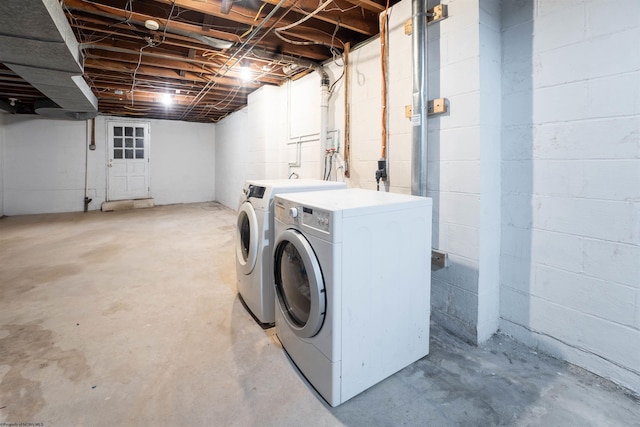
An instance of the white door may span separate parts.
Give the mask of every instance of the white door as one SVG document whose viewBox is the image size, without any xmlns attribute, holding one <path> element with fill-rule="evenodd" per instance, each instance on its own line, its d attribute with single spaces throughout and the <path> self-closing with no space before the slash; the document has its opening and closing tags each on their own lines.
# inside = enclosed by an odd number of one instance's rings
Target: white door
<svg viewBox="0 0 640 427">
<path fill-rule="evenodd" d="M 142 199 L 150 197 L 149 174 L 149 123 L 133 123 L 108 121 L 108 164 L 108 200 Z"/>
</svg>

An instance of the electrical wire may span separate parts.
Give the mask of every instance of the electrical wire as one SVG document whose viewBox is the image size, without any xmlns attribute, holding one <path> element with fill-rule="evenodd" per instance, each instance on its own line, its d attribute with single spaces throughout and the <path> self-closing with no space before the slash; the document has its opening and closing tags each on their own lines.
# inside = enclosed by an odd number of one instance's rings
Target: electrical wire
<svg viewBox="0 0 640 427">
<path fill-rule="evenodd" d="M 335 0 L 326 0 L 325 2 L 321 4 L 318 8 L 301 19 L 293 23 L 277 29 L 275 29 L 276 32 L 283 31 L 292 28 L 301 24 L 314 16 L 326 8 L 330 3 L 334 1 Z"/>
<path fill-rule="evenodd" d="M 137 65 L 132 76 L 132 84 L 130 92 L 131 96 L 131 105 L 134 106 L 134 94 L 136 83 L 136 77 L 142 61 L 142 56 L 143 50 L 149 47 L 156 47 L 160 45 L 165 41 L 166 37 L 166 33 L 170 22 L 171 22 L 174 9 L 175 8 L 176 0 L 173 0 L 172 7 L 169 14 L 167 21 L 166 21 L 162 40 L 157 44 L 149 38 L 145 38 L 147 45 L 140 48 L 139 52 L 139 56 L 138 60 Z M 133 13 L 131 4 L 131 14 L 129 20 Z M 128 4 L 133 1 L 129 0 Z"/>
<path fill-rule="evenodd" d="M 336 38 L 336 34 L 340 27 L 340 22 L 339 18 L 331 37 L 331 42 L 328 44 L 324 42 L 310 41 L 298 41 L 285 37 L 282 33 L 301 24 L 326 8 L 328 4 L 334 0 L 327 0 L 311 13 L 308 13 L 302 9 L 298 8 L 301 12 L 307 16 L 289 25 L 275 29 L 274 33 L 277 37 L 286 42 L 295 45 L 299 45 L 303 46 L 308 45 L 323 45 L 328 47 L 332 55 L 334 62 L 340 54 L 335 48 L 334 43 L 337 40 L 341 44 L 344 50 L 344 42 L 341 40 Z M 321 31 L 321 33 L 328 34 Z M 351 8 L 345 10 L 351 10 Z"/>
<path fill-rule="evenodd" d="M 329 9 L 324 10 L 327 12 L 336 11 L 338 11 L 342 13 L 347 12 L 360 7 L 359 5 L 355 5 L 351 7 L 344 9 L 341 8 L 336 5 L 336 7 Z"/>
<path fill-rule="evenodd" d="M 190 113 L 197 104 L 217 83 L 220 78 L 227 74 L 230 68 L 227 68 L 221 75 L 220 71 L 232 61 L 253 38 L 261 29 L 276 12 L 287 0 L 281 0 L 261 22 L 236 51 L 233 55 L 228 58 L 219 68 L 218 74 L 219 76 L 217 80 L 210 80 L 201 90 L 186 108 L 180 118 L 182 120 Z M 260 42 L 268 33 L 268 30 L 261 38 L 248 49 L 238 60 L 239 62 L 252 51 L 256 44 Z M 285 17 L 288 11 L 281 16 L 279 18 L 273 25 L 277 25 L 278 22 Z M 300 0 L 295 0 L 294 6 L 295 4 Z"/>
<path fill-rule="evenodd" d="M 267 3 L 263 3 L 261 7 L 260 7 L 253 20 L 256 21 Z M 241 39 L 247 35 L 252 31 L 254 27 L 252 25 L 247 31 L 240 36 L 240 40 Z"/>
<path fill-rule="evenodd" d="M 172 19 L 173 12 L 176 4 L 176 0 L 173 0 L 172 7 L 170 11 L 168 19 L 166 23 L 165 22 L 165 26 L 162 39 L 156 46 L 158 46 L 164 42 L 166 38 L 166 35 L 169 24 Z"/>
</svg>

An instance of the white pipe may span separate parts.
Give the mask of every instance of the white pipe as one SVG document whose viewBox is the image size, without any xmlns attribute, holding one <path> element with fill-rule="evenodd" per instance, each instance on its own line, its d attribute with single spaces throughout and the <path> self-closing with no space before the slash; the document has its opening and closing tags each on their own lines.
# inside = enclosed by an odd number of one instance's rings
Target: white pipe
<svg viewBox="0 0 640 427">
<path fill-rule="evenodd" d="M 91 142 L 91 129 L 92 119 L 86 120 L 85 137 L 85 171 L 84 194 L 84 212 L 86 212 L 88 208 L 88 202 L 87 204 L 88 196 L 88 166 L 89 150 L 89 146 Z"/>
<path fill-rule="evenodd" d="M 326 145 L 327 139 L 328 121 L 329 99 L 329 80 L 322 77 L 321 90 L 320 115 L 320 145 L 321 155 L 323 159 L 326 154 Z M 325 179 L 324 175 L 322 178 Z"/>
</svg>

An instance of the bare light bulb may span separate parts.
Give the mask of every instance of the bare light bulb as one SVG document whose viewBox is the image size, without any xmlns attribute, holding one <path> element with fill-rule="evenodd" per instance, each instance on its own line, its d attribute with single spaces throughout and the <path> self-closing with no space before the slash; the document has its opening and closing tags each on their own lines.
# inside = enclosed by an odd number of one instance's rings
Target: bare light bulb
<svg viewBox="0 0 640 427">
<path fill-rule="evenodd" d="M 166 106 L 168 107 L 168 106 L 172 105 L 173 101 L 173 99 L 171 95 L 167 93 L 164 93 L 161 98 L 161 102 Z"/>
<path fill-rule="evenodd" d="M 247 81 L 251 80 L 252 76 L 251 70 L 250 67 L 246 66 L 242 66 L 240 70 L 240 77 L 243 81 Z"/>
</svg>

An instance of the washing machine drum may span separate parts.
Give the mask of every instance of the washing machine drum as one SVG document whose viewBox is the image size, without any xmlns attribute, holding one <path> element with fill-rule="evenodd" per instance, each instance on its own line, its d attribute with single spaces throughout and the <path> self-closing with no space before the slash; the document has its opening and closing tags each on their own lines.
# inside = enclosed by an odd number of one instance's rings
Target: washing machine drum
<svg viewBox="0 0 640 427">
<path fill-rule="evenodd" d="M 288 326 L 293 330 L 295 334 L 303 338 L 309 338 L 317 334 L 321 328 L 325 318 L 326 300 L 325 288 L 321 270 L 313 249 L 305 237 L 299 232 L 292 228 L 281 233 L 276 240 L 274 254 L 274 279 L 278 305 Z"/>
<path fill-rule="evenodd" d="M 238 212 L 236 232 L 236 253 L 237 263 L 240 267 L 240 270 L 246 275 L 250 274 L 253 270 L 256 263 L 259 244 L 258 239 L 259 238 L 257 217 L 254 209 L 250 202 L 244 202 L 241 206 Z"/>
</svg>

